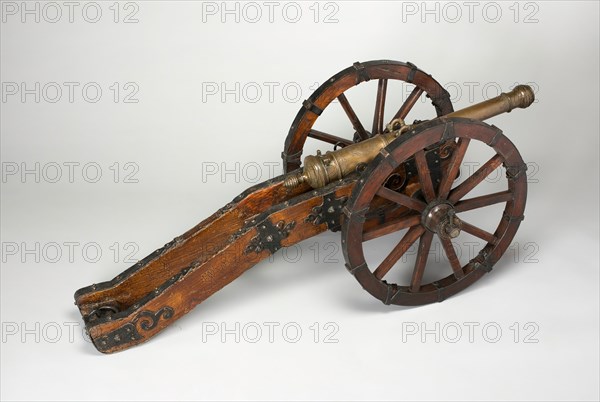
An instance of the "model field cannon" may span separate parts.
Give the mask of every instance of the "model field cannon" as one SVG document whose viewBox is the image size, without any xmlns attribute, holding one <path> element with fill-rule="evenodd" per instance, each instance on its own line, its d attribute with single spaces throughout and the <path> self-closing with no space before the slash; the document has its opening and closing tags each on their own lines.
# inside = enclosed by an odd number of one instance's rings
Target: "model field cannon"
<svg viewBox="0 0 600 402">
<path fill-rule="evenodd" d="M 466 288 L 491 270 L 510 245 L 523 218 L 527 193 L 526 165 L 512 142 L 497 128 L 482 122 L 496 115 L 532 105 L 534 95 L 531 87 L 520 85 L 509 92 L 459 111 L 454 111 L 448 92 L 435 80 L 412 64 L 384 60 L 356 64 L 330 78 L 304 102 L 289 131 L 283 151 L 284 174 L 248 189 L 214 214 L 134 265 L 110 281 L 85 287 L 74 294 L 91 340 L 99 351 L 109 353 L 122 350 L 147 340 L 243 273 L 281 248 L 289 246 L 328 230 L 341 232 L 341 243 L 347 269 L 369 293 L 386 304 L 419 305 L 443 300 Z M 377 87 L 372 129 L 366 130 L 350 103 L 345 92 L 367 81 L 376 81 Z M 349 119 L 350 135 L 332 134 L 313 128 L 327 107 L 341 107 Z M 415 87 L 388 122 L 384 117 L 387 88 L 390 81 L 399 81 Z M 457 254 L 452 241 L 464 234 L 485 242 L 473 258 L 466 260 Z M 413 107 L 425 95 L 434 106 L 432 119 L 409 124 L 405 120 Z M 475 172 L 464 178 L 460 169 L 468 149 L 476 145 L 486 155 Z M 447 260 L 447 269 L 427 270 L 430 251 L 434 240 L 440 243 Z M 501 167 L 506 171 L 499 191 L 480 193 L 479 188 L 488 176 Z M 301 158 L 308 138 L 334 146 L 334 150 Z M 399 233 L 391 249 L 370 246 L 374 240 Z M 482 216 L 471 212 L 491 206 L 504 206 L 497 216 L 487 212 L 482 223 L 474 221 Z M 406 252 L 416 245 L 415 259 L 407 263 Z"/>
</svg>

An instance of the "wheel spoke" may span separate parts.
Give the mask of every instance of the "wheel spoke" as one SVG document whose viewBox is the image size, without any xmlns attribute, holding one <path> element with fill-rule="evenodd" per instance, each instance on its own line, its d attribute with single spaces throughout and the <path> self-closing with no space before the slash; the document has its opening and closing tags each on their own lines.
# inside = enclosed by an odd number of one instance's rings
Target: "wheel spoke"
<svg viewBox="0 0 600 402">
<path fill-rule="evenodd" d="M 415 210 L 419 212 L 423 212 L 427 205 L 421 201 L 390 189 L 382 186 L 376 193 L 379 196 L 411 209 Z"/>
<path fill-rule="evenodd" d="M 480 208 L 499 203 L 509 201 L 513 199 L 513 193 L 509 190 L 499 192 L 477 197 L 472 198 L 460 201 L 455 204 L 455 212 L 463 212 L 475 209 Z"/>
<path fill-rule="evenodd" d="M 353 127 L 358 134 L 362 140 L 368 139 L 369 136 L 353 109 L 349 103 L 345 95 L 342 93 L 337 98 L 351 122 Z"/>
<path fill-rule="evenodd" d="M 470 224 L 462 219 L 461 225 L 462 223 L 462 230 L 489 243 L 494 245 L 498 239 L 494 235 L 480 228 Z"/>
<path fill-rule="evenodd" d="M 422 226 L 416 226 L 409 229 L 408 231 L 400 241 L 378 267 L 373 273 L 376 278 L 381 280 L 389 271 L 394 265 L 405 253 L 409 248 L 425 230 Z"/>
<path fill-rule="evenodd" d="M 447 257 L 451 265 L 455 277 L 458 279 L 462 278 L 464 275 L 460 261 L 459 261 L 451 241 L 448 239 L 440 237 L 441 242 Z"/>
<path fill-rule="evenodd" d="M 377 93 L 375 110 L 374 114 L 372 130 L 372 135 L 379 134 L 383 132 L 384 111 L 388 79 L 383 78 L 379 79 Z"/>
<path fill-rule="evenodd" d="M 443 177 L 439 187 L 438 194 L 439 199 L 446 199 L 450 191 L 452 184 L 456 178 L 460 168 L 463 159 L 471 139 L 465 138 L 460 138 L 449 163 L 449 165 L 445 172 L 445 176 Z"/>
<path fill-rule="evenodd" d="M 420 288 L 423 275 L 427 261 L 429 252 L 431 245 L 433 237 L 433 233 L 428 231 L 423 233 L 420 239 L 418 253 L 416 259 L 412 277 L 410 290 L 413 292 L 418 292 Z"/>
<path fill-rule="evenodd" d="M 340 144 L 344 146 L 351 145 L 353 142 L 350 140 L 327 133 L 312 129 L 311 129 L 308 134 L 309 137 L 317 139 L 328 143 L 333 145 Z"/>
<path fill-rule="evenodd" d="M 415 160 L 419 176 L 420 184 L 424 195 L 427 202 L 431 202 L 436 197 L 432 182 L 431 175 L 426 158 L 424 150 L 421 150 L 415 154 Z"/>
<path fill-rule="evenodd" d="M 422 94 L 423 90 L 416 86 L 411 93 L 402 105 L 398 111 L 395 115 L 393 119 L 399 119 L 397 118 L 405 119 L 410 111 Z"/>
<path fill-rule="evenodd" d="M 489 160 L 472 175 L 450 192 L 449 201 L 454 203 L 463 197 L 480 183 L 487 177 L 497 168 L 501 165 L 503 159 L 501 155 L 497 154 Z"/>
<path fill-rule="evenodd" d="M 414 226 L 418 225 L 421 221 L 421 215 L 411 215 L 406 217 L 405 217 L 379 225 L 367 231 L 363 231 L 363 241 L 367 241 L 404 229 Z"/>
</svg>

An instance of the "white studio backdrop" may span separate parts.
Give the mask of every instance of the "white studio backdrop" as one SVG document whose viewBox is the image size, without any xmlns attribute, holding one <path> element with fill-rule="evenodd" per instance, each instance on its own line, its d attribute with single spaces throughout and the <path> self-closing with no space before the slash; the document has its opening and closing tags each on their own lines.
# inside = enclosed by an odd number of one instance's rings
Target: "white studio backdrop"
<svg viewBox="0 0 600 402">
<path fill-rule="evenodd" d="M 1 149 L 2 171 L 1 214 L 1 396 L 2 400 L 297 400 L 301 399 L 462 400 L 597 400 L 599 396 L 598 155 L 599 117 L 599 4 L 591 1 L 463 2 L 362 1 L 292 2 L 109 1 L 81 2 L 1 1 Z M 78 288 L 111 278 L 226 204 L 248 187 L 280 174 L 282 145 L 300 104 L 326 79 L 355 62 L 381 59 L 410 61 L 432 75 L 450 91 L 455 110 L 497 95 L 523 82 L 534 87 L 538 99 L 533 106 L 491 119 L 516 145 L 528 165 L 529 188 L 526 217 L 512 245 L 494 271 L 472 287 L 442 303 L 415 308 L 386 307 L 366 293 L 346 271 L 338 233 L 327 233 L 280 252 L 252 269 L 144 345 L 113 355 L 101 355 L 85 337 L 73 294 Z M 356 95 L 352 102 L 367 111 L 374 100 Z M 433 108 L 423 102 L 424 117 Z"/>
</svg>

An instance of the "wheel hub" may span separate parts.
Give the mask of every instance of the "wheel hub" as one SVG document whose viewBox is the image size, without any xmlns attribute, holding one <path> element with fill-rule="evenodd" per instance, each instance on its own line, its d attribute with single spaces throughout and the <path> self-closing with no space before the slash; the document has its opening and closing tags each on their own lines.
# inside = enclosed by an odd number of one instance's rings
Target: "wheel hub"
<svg viewBox="0 0 600 402">
<path fill-rule="evenodd" d="M 439 235 L 440 237 L 450 239 L 459 236 L 462 226 L 461 221 L 455 214 L 454 206 L 446 202 L 436 202 L 431 204 L 423 211 L 422 218 L 422 225 L 428 230 Z"/>
</svg>

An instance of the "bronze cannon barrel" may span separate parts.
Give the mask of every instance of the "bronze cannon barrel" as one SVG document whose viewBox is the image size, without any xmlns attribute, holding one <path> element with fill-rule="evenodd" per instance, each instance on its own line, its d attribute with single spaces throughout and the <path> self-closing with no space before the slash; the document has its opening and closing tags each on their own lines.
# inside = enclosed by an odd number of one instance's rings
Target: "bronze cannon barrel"
<svg viewBox="0 0 600 402">
<path fill-rule="evenodd" d="M 359 165 L 369 163 L 384 148 L 397 137 L 413 126 L 403 126 L 403 128 L 380 135 L 375 136 L 359 143 L 349 145 L 336 151 L 329 151 L 324 154 L 310 155 L 304 158 L 302 171 L 291 172 L 286 178 L 284 184 L 288 188 L 294 188 L 305 182 L 313 188 L 320 188 L 353 172 Z M 532 88 L 526 85 L 519 85 L 507 93 L 502 93 L 496 97 L 443 116 L 445 118 L 459 117 L 483 121 L 503 113 L 507 113 L 516 108 L 526 108 L 532 104 L 535 98 Z"/>
<path fill-rule="evenodd" d="M 460 117 L 483 121 L 500 114 L 507 113 L 516 108 L 526 108 L 532 104 L 535 98 L 534 93 L 531 87 L 526 85 L 517 85 L 514 89 L 507 93 L 502 93 L 496 97 L 482 102 L 448 114 L 444 117 Z"/>
</svg>

